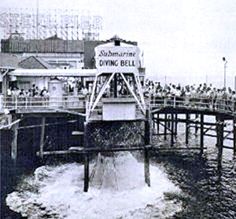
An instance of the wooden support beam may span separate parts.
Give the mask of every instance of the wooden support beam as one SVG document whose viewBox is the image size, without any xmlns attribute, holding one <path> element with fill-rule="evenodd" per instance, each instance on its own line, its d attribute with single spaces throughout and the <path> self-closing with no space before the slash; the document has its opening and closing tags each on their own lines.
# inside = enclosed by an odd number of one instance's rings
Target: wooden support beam
<svg viewBox="0 0 236 219">
<path fill-rule="evenodd" d="M 150 112 L 147 108 L 146 113 L 145 127 L 144 140 L 144 144 L 146 145 L 150 145 L 151 138 L 150 133 Z"/>
<path fill-rule="evenodd" d="M 86 153 L 84 155 L 84 192 L 88 192 L 89 184 L 89 155 L 90 154 Z"/>
<path fill-rule="evenodd" d="M 160 125 L 159 122 L 160 124 L 159 119 L 160 116 L 158 112 L 157 117 L 157 132 L 158 134 L 160 129 Z"/>
<path fill-rule="evenodd" d="M 234 150 L 232 149 L 235 149 L 231 146 L 228 146 L 224 145 L 223 148 L 228 149 Z"/>
<path fill-rule="evenodd" d="M 233 131 L 234 129 L 233 134 L 233 140 L 234 138 L 233 142 L 233 146 L 234 150 L 233 148 L 235 157 L 236 155 L 236 118 L 234 118 L 233 123 Z"/>
<path fill-rule="evenodd" d="M 12 127 L 13 135 L 11 146 L 11 157 L 14 162 L 16 162 L 17 158 L 17 145 L 18 133 L 18 129 L 19 123 L 15 123 Z"/>
<path fill-rule="evenodd" d="M 84 135 L 84 132 L 78 131 L 73 131 L 72 134 L 74 136 L 79 136 Z"/>
<path fill-rule="evenodd" d="M 186 119 L 185 134 L 185 142 L 187 146 L 189 143 L 189 127 L 190 117 L 189 113 L 186 113 Z"/>
<path fill-rule="evenodd" d="M 45 129 L 46 117 L 43 116 L 42 119 L 41 123 L 41 127 L 40 142 L 40 157 L 43 158 L 44 144 L 45 133 Z"/>
<path fill-rule="evenodd" d="M 175 120 L 174 123 L 175 121 L 175 125 L 174 132 L 177 137 L 178 127 L 178 115 L 176 112 L 175 116 Z"/>
<path fill-rule="evenodd" d="M 69 150 L 50 151 L 44 151 L 43 154 L 44 156 L 48 155 L 57 155 L 74 154 L 81 154 L 88 153 L 93 154 L 91 153 L 109 152 L 113 152 L 130 151 L 139 151 L 144 150 L 144 146 L 125 147 L 110 147 L 105 149 L 99 148 L 86 148 L 79 146 L 77 147 L 73 146 L 75 147 L 70 147 Z M 41 155 L 40 154 L 40 152 L 37 152 L 37 156 Z"/>
<path fill-rule="evenodd" d="M 145 182 L 150 188 L 150 169 L 149 165 L 150 167 L 149 156 L 149 149 L 146 147 L 145 146 L 144 153 L 144 172 L 145 178 Z"/>
<path fill-rule="evenodd" d="M 198 131 L 198 123 L 195 123 L 195 135 L 197 135 Z M 197 114 L 195 114 L 195 121 L 198 122 L 199 115 Z"/>
<path fill-rule="evenodd" d="M 204 150 L 204 114 L 200 114 L 200 153 L 203 154 Z"/>
<path fill-rule="evenodd" d="M 216 126 L 216 123 L 208 122 L 204 122 L 204 125 L 211 126 Z M 177 122 L 182 123 L 186 123 L 186 119 L 182 119 L 178 118 Z M 189 124 L 197 124 L 195 123 L 199 124 L 199 121 L 195 121 L 191 120 L 190 119 Z M 164 122 L 166 120 L 162 118 L 159 118 L 160 123 L 161 122 Z M 171 119 L 166 119 L 167 122 L 168 120 L 171 121 Z"/>
<path fill-rule="evenodd" d="M 119 73 L 115 73 L 114 77 L 113 81 L 114 79 L 113 84 L 113 90 L 114 94 L 113 94 L 115 99 L 116 97 L 117 99 L 117 74 Z"/>
<path fill-rule="evenodd" d="M 164 136 L 166 134 L 162 133 L 156 134 L 155 133 L 152 135 L 157 136 Z M 169 136 L 167 135 L 171 135 L 171 133 L 167 133 L 166 135 Z M 174 132 L 174 134 L 175 134 L 175 133 Z"/>
<path fill-rule="evenodd" d="M 175 145 L 174 144 L 174 115 L 175 114 L 171 113 L 171 121 L 172 119 L 171 124 L 171 146 Z"/>
<path fill-rule="evenodd" d="M 178 147 L 164 148 L 165 147 L 161 148 L 153 147 L 152 150 L 161 151 L 173 151 L 188 150 L 199 150 L 199 147 Z M 207 149 L 205 146 L 204 149 Z"/>
<path fill-rule="evenodd" d="M 217 124 L 217 132 L 218 146 L 217 144 L 218 148 L 218 169 L 221 169 L 222 165 L 222 156 L 223 152 L 224 138 L 224 122 L 223 118 L 219 116 L 218 119 L 219 122 Z"/>
<path fill-rule="evenodd" d="M 170 133 L 171 132 L 171 128 L 170 130 L 169 128 L 165 126 L 165 122 L 164 124 L 160 122 L 159 124 L 165 128 L 166 128 L 166 131 L 167 129 Z M 166 133 L 164 131 L 163 135 L 168 135 L 167 131 Z"/>
<path fill-rule="evenodd" d="M 168 139 L 167 138 L 166 133 L 167 135 L 167 114 L 165 113 L 164 127 L 164 140 Z"/>
</svg>

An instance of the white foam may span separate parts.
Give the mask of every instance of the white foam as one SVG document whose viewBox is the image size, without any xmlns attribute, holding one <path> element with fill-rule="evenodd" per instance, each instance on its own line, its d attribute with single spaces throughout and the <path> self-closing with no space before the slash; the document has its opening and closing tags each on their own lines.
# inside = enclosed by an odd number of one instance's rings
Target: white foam
<svg viewBox="0 0 236 219">
<path fill-rule="evenodd" d="M 164 192 L 172 192 L 176 193 L 180 191 L 167 177 L 163 170 L 155 166 L 150 165 L 151 179 L 151 188 L 144 183 L 144 167 L 143 163 L 139 163 L 130 153 L 120 153 L 116 158 L 108 157 L 98 157 L 97 161 L 90 165 L 91 180 L 88 193 L 83 193 L 83 165 L 77 164 L 66 164 L 54 167 L 42 166 L 36 170 L 33 177 L 26 178 L 21 184 L 21 188 L 14 192 L 8 195 L 6 200 L 7 204 L 12 210 L 16 211 L 29 218 L 46 218 L 47 214 L 55 214 L 53 218 L 62 218 L 75 219 L 80 218 L 84 219 L 117 218 L 149 218 L 154 215 L 162 218 L 170 215 L 181 209 L 181 204 L 177 204 L 164 199 Z"/>
</svg>

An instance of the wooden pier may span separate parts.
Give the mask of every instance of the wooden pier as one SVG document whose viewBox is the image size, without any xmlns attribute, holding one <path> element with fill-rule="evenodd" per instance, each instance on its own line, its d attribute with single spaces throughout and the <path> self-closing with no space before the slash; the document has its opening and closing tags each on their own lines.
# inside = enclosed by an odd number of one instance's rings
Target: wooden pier
<svg viewBox="0 0 236 219">
<path fill-rule="evenodd" d="M 70 69 L 66 70 L 52 69 L 42 70 L 26 69 L 19 69 L 4 75 L 3 82 L 3 95 L 0 100 L 0 119 L 5 121 L 6 113 L 9 118 L 0 128 L 12 131 L 11 148 L 11 158 L 16 164 L 18 157 L 18 143 L 20 132 L 24 130 L 37 129 L 36 147 L 32 147 L 32 151 L 37 150 L 37 154 L 42 161 L 49 156 L 63 155 L 82 156 L 84 166 L 84 191 L 87 192 L 89 187 L 89 163 L 92 155 L 113 153 L 123 151 L 143 151 L 145 183 L 149 186 L 151 185 L 149 165 L 150 165 L 149 154 L 150 150 L 162 151 L 171 150 L 198 150 L 201 156 L 207 148 L 203 141 L 206 136 L 215 138 L 218 151 L 218 166 L 222 166 L 222 159 L 223 149 L 231 149 L 236 157 L 236 103 L 228 100 L 220 103 L 204 99 L 184 100 L 178 100 L 174 97 L 163 97 L 159 99 L 151 95 L 145 98 L 143 93 L 139 71 L 138 60 L 139 56 L 137 47 L 120 47 L 119 39 L 115 39 L 112 54 L 134 54 L 130 58 L 136 65 L 129 67 L 123 65 L 106 67 L 97 65 L 97 69 Z M 21 78 L 32 77 L 47 77 L 50 92 L 49 97 L 7 97 L 7 77 L 23 77 Z M 76 136 L 80 139 L 77 145 L 70 145 L 62 149 L 45 147 L 48 135 L 50 135 L 50 126 L 58 125 L 62 122 L 55 122 L 59 118 L 65 119 L 65 125 L 80 122 L 84 126 L 79 128 L 75 125 L 68 136 L 67 130 L 65 130 L 67 140 Z M 63 90 L 63 81 L 58 80 L 57 77 L 78 77 L 82 82 L 87 78 L 94 78 L 90 94 L 83 95 L 76 93 L 68 95 Z M 184 123 L 185 142 L 180 146 L 176 145 L 180 123 Z M 190 146 L 190 129 L 194 129 L 195 136 L 199 138 L 200 146 Z M 152 142 L 153 136 L 163 136 L 164 143 L 169 147 L 156 146 L 161 142 Z M 105 46 L 97 47 L 95 51 L 112 50 L 109 43 L 109 47 Z M 225 129 L 229 121 L 233 126 L 232 130 Z M 214 122 L 208 121 L 207 116 L 215 117 Z M 232 145 L 225 145 L 225 139 L 232 141 Z M 32 118 L 30 125 L 25 122 L 28 118 Z M 57 130 L 56 134 L 59 139 L 61 133 Z M 99 56 L 98 59 L 104 59 L 108 58 Z M 55 118 L 54 123 L 48 122 Z M 119 64 L 120 59 L 115 61 Z M 121 92 L 122 87 L 126 89 Z M 51 81 L 51 76 L 55 77 Z"/>
</svg>

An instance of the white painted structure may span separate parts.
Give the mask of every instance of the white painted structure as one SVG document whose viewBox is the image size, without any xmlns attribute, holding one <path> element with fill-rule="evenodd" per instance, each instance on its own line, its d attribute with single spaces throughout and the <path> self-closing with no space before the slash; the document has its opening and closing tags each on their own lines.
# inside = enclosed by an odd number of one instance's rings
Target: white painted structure
<svg viewBox="0 0 236 219">
<path fill-rule="evenodd" d="M 132 98 L 122 98 L 124 99 L 117 98 L 114 98 L 110 99 L 105 99 L 101 102 L 103 103 L 102 118 L 105 121 L 116 121 L 123 120 L 121 121 L 131 120 L 135 120 L 136 118 L 136 104 L 134 99 Z"/>
<path fill-rule="evenodd" d="M 93 85 L 92 94 L 91 94 L 89 103 L 87 107 L 87 120 L 90 120 L 94 116 L 94 112 L 99 111 L 99 103 L 102 97 L 107 96 L 112 99 L 102 102 L 103 106 L 102 110 L 103 115 L 102 120 L 132 120 L 136 119 L 136 103 L 144 116 L 145 115 L 146 107 L 143 94 L 142 87 L 140 81 L 138 68 L 140 67 L 139 47 L 124 43 L 118 42 L 118 46 L 116 38 L 114 41 L 106 44 L 100 45 L 95 48 L 95 52 L 97 72 Z M 121 98 L 118 94 L 118 90 L 120 90 L 122 86 L 125 87 L 125 94 Z M 128 102 L 131 96 L 135 102 Z"/>
<path fill-rule="evenodd" d="M 52 79 L 54 80 L 49 81 L 48 85 L 49 97 L 49 105 L 52 107 L 61 107 L 63 104 L 62 99 L 63 101 L 63 93 L 64 95 L 63 86 L 63 82 L 57 79 Z"/>
</svg>

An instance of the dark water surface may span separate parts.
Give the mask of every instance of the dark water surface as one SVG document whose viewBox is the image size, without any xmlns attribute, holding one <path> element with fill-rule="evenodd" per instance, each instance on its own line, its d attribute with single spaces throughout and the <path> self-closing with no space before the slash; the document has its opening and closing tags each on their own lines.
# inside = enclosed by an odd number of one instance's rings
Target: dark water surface
<svg viewBox="0 0 236 219">
<path fill-rule="evenodd" d="M 184 194 L 183 196 L 178 197 L 183 203 L 183 210 L 175 214 L 173 218 L 200 219 L 206 219 L 210 218 L 215 219 L 236 219 L 236 157 L 233 156 L 232 150 L 224 149 L 222 164 L 220 168 L 217 157 L 218 151 L 213 138 L 205 138 L 205 145 L 207 149 L 201 157 L 198 151 L 192 152 L 188 151 L 168 152 L 153 152 L 152 157 L 153 161 L 158 163 L 164 167 L 168 175 L 169 179 L 180 187 Z M 190 144 L 189 146 L 199 146 L 196 136 L 191 135 Z"/>
</svg>

